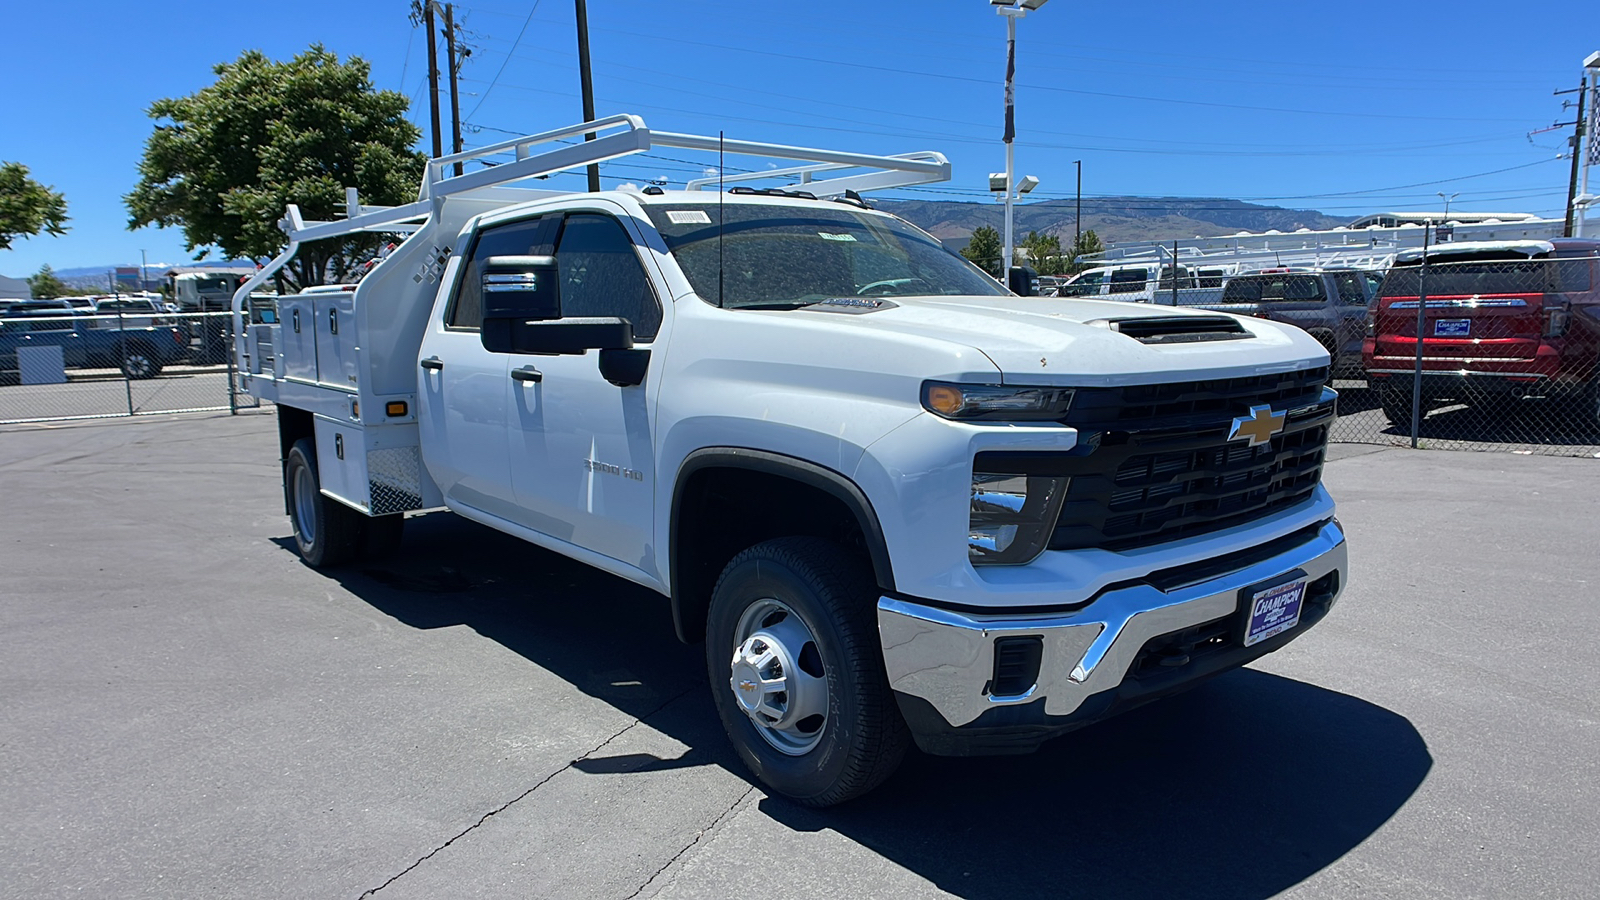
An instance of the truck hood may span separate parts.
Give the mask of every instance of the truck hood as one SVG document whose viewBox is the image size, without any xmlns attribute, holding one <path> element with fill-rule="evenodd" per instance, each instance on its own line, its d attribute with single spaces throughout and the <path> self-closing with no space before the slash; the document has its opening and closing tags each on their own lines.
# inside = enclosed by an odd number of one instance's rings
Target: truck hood
<svg viewBox="0 0 1600 900">
<path fill-rule="evenodd" d="M 1284 324 L 1205 311 L 1122 302 L 1067 298 L 957 296 L 953 297 L 899 297 L 806 307 L 783 315 L 827 316 L 843 327 L 867 329 L 966 346 L 980 351 L 1000 369 L 1005 383 L 1104 386 L 1186 380 L 1190 376 L 1209 378 L 1250 376 L 1327 365 L 1330 357 L 1317 341 L 1298 328 Z M 1174 316 L 1225 317 L 1238 321 L 1251 335 L 1240 339 L 1148 344 L 1108 327 L 1110 321 Z"/>
</svg>

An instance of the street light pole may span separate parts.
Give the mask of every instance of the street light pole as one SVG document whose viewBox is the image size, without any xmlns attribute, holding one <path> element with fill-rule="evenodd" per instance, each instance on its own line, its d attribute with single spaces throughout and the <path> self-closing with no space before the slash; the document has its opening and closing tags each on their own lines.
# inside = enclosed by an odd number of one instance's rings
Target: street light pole
<svg viewBox="0 0 1600 900">
<path fill-rule="evenodd" d="M 1006 188 L 1004 198 L 1004 231 L 1002 249 L 1002 280 L 1008 279 L 1013 263 L 1014 231 L 1013 199 L 1014 169 L 1014 54 L 1016 17 L 1022 13 L 1018 10 L 1012 15 L 1013 8 L 1007 7 L 999 11 L 1006 15 L 1007 29 L 1007 61 L 1005 91 L 1005 130 L 1003 138 L 1005 146 L 1005 168 Z"/>
<path fill-rule="evenodd" d="M 1595 133 L 1599 128 L 1593 127 L 1600 123 L 1600 73 L 1600 51 L 1589 55 L 1584 61 L 1585 72 L 1591 111 L 1591 121 L 1586 129 L 1587 144 L 1574 148 L 1575 154 L 1582 152 L 1581 190 L 1576 205 L 1576 220 L 1573 232 L 1574 236 L 1585 236 L 1587 211 L 1596 198 L 1589 193 L 1589 177 L 1591 167 L 1600 161 L 1600 134 Z"/>
<path fill-rule="evenodd" d="M 1013 204 L 1016 192 L 1014 181 L 1014 83 L 1015 35 L 1016 20 L 1026 15 L 1028 11 L 1042 7 L 1047 0 L 990 0 L 997 13 L 1005 17 L 1007 22 L 1007 62 L 1004 93 L 1005 103 L 1005 125 L 1003 139 L 1006 154 L 1004 210 L 1004 229 L 1002 253 L 1002 280 L 1008 279 L 1013 262 L 1014 227 Z"/>
<path fill-rule="evenodd" d="M 1449 220 L 1449 210 L 1450 204 L 1456 197 L 1460 196 L 1460 192 L 1455 192 L 1447 195 L 1443 191 L 1435 193 L 1442 198 L 1444 202 L 1444 222 L 1441 224 L 1448 224 Z"/>
</svg>

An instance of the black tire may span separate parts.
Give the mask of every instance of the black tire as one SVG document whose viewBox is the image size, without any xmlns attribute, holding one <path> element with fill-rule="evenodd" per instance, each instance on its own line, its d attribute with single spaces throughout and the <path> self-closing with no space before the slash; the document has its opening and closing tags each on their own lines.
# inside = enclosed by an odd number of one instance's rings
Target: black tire
<svg viewBox="0 0 1600 900">
<path fill-rule="evenodd" d="M 708 615 L 706 650 L 711 687 L 718 713 L 739 756 L 755 776 L 769 788 L 805 806 L 824 807 L 850 800 L 876 787 L 895 772 L 911 740 L 888 685 L 876 625 L 876 585 L 865 562 L 829 541 L 810 537 L 788 537 L 763 542 L 740 553 L 724 569 L 715 588 Z M 816 743 L 803 749 L 780 750 L 774 741 L 790 740 L 779 731 L 756 724 L 756 712 L 747 713 L 733 682 L 742 670 L 735 665 L 740 650 L 760 638 L 738 635 L 749 613 L 759 614 L 774 604 L 788 609 L 765 615 L 755 623 L 759 632 L 777 631 L 792 609 L 813 643 L 789 653 L 810 676 L 813 692 L 826 683 L 825 718 L 809 739 Z"/>
<path fill-rule="evenodd" d="M 1340 362 L 1338 345 L 1331 333 L 1320 331 L 1310 333 L 1329 355 L 1330 359 L 1327 378 L 1323 384 L 1331 385 L 1339 371 Z"/>
<path fill-rule="evenodd" d="M 1410 434 L 1413 407 L 1410 389 L 1383 388 L 1380 393 L 1380 404 L 1386 417 L 1391 425 L 1405 433 Z M 1424 397 L 1423 407 L 1424 415 L 1427 408 L 1427 401 Z"/>
<path fill-rule="evenodd" d="M 163 365 L 159 358 L 149 346 L 140 343 L 131 344 L 120 354 L 119 367 L 126 378 L 140 380 L 155 378 L 161 373 Z"/>
<path fill-rule="evenodd" d="M 1597 374 L 1576 391 L 1559 400 L 1558 413 L 1564 426 L 1569 427 L 1581 434 L 1593 434 L 1600 433 L 1600 374 Z"/>
<path fill-rule="evenodd" d="M 336 566 L 354 559 L 363 548 L 367 535 L 367 516 L 321 494 L 314 445 L 310 439 L 300 439 L 291 449 L 285 463 L 285 484 L 295 540 L 300 554 L 306 563 L 316 568 Z"/>
<path fill-rule="evenodd" d="M 364 560 L 378 560 L 387 558 L 397 552 L 403 538 L 405 519 L 403 513 L 368 518 L 366 524 L 366 539 L 362 554 Z"/>
</svg>

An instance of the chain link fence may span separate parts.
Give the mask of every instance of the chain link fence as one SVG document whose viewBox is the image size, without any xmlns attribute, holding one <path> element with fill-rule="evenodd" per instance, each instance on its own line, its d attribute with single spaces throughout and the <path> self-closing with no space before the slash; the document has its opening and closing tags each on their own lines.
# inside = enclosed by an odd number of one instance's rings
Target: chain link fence
<svg viewBox="0 0 1600 900">
<path fill-rule="evenodd" d="M 1331 440 L 1440 449 L 1503 450 L 1526 454 L 1600 457 L 1600 296 L 1594 255 L 1549 259 L 1528 258 L 1536 246 L 1452 251 L 1447 243 L 1428 256 L 1402 254 L 1389 269 L 1368 312 L 1358 378 L 1337 380 L 1340 417 Z"/>
<path fill-rule="evenodd" d="M 158 310 L 147 302 L 114 301 L 93 309 L 42 309 L 31 303 L 0 310 L 0 424 L 133 416 L 175 412 L 233 410 L 256 407 L 259 401 L 239 389 L 232 362 L 232 316 L 226 312 L 171 313 Z"/>
</svg>

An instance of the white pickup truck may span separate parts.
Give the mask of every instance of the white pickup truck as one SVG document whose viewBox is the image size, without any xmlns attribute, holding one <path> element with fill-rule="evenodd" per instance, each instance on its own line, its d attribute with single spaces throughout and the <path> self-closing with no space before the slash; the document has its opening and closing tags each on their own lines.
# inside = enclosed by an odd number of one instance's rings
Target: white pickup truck
<svg viewBox="0 0 1600 900">
<path fill-rule="evenodd" d="M 289 247 L 236 294 L 236 352 L 247 390 L 277 405 L 287 507 L 301 554 L 313 566 L 334 565 L 400 536 L 404 512 L 442 508 L 656 590 L 671 602 L 678 639 L 703 643 L 717 710 L 738 753 L 765 786 L 819 807 L 860 795 L 888 777 L 911 742 L 934 754 L 1027 753 L 1044 740 L 1242 665 L 1298 637 L 1330 611 L 1346 579 L 1346 542 L 1320 475 L 1337 396 L 1325 387 L 1329 354 L 1301 330 L 1269 321 L 1092 300 L 1018 297 L 908 223 L 868 207 L 860 191 L 948 179 L 949 165 L 938 153 L 874 156 L 649 131 L 638 118 L 620 115 L 431 161 L 416 204 L 364 209 L 352 195 L 346 220 L 307 224 L 292 206 L 284 221 Z M 661 147 L 756 157 L 756 176 L 782 179 L 777 190 L 692 182 L 691 189 L 553 193 L 511 187 L 512 182 Z M 308 241 L 364 231 L 411 233 L 356 286 L 281 298 L 275 322 L 244 323 L 244 299 Z M 502 164 L 449 177 L 452 163 L 497 158 Z"/>
</svg>

